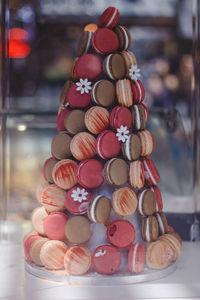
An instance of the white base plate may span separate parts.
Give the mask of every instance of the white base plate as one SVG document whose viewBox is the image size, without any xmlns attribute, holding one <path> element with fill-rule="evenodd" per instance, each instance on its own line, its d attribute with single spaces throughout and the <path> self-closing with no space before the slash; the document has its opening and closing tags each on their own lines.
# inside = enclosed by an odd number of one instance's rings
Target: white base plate
<svg viewBox="0 0 200 300">
<path fill-rule="evenodd" d="M 152 270 L 145 268 L 143 272 L 139 274 L 131 274 L 127 272 L 121 272 L 111 276 L 107 276 L 101 275 L 96 272 L 91 272 L 83 276 L 70 276 L 66 274 L 65 270 L 53 271 L 48 270 L 43 267 L 39 267 L 33 264 L 30 264 L 25 261 L 25 270 L 31 274 L 37 277 L 48 280 L 70 284 L 83 285 L 117 285 L 132 284 L 155 280 L 162 278 L 169 275 L 176 270 L 176 263 L 175 263 L 167 268 L 162 270 Z"/>
</svg>

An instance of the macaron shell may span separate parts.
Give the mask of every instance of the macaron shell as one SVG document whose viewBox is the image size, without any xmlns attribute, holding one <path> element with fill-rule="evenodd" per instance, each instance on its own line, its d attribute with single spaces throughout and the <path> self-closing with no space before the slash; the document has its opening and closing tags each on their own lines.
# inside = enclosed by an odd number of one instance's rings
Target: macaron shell
<svg viewBox="0 0 200 300">
<path fill-rule="evenodd" d="M 131 162 L 129 168 L 129 177 L 130 183 L 133 188 L 143 188 L 145 183 L 144 170 L 144 169 L 143 165 L 141 161 L 137 160 L 138 161 Z"/>
<path fill-rule="evenodd" d="M 127 51 L 122 51 L 121 54 L 125 62 L 126 68 L 126 76 L 129 77 L 129 69 L 130 69 L 132 65 L 137 65 L 137 61 L 135 56 L 134 53 L 129 50 L 125 50 Z"/>
<path fill-rule="evenodd" d="M 111 30 L 107 28 L 99 28 L 94 34 L 92 42 L 93 46 L 94 49 L 98 52 L 102 54 L 108 54 L 114 52 L 118 49 L 119 45 L 119 41 L 117 35 Z"/>
<path fill-rule="evenodd" d="M 120 26 L 115 27 L 114 30 L 114 31 L 118 37 L 119 42 L 119 46 L 118 50 L 120 51 L 127 50 L 130 46 L 131 41 L 131 37 L 129 32 L 127 28 L 124 26 L 118 25 Z"/>
<path fill-rule="evenodd" d="M 104 196 L 100 196 L 97 201 L 96 203 L 96 200 L 96 199 L 98 196 L 90 200 L 90 202 L 88 206 L 88 216 L 91 221 L 97 223 L 104 223 L 109 219 L 111 208 L 110 200 L 106 197 Z"/>
<path fill-rule="evenodd" d="M 128 166 L 126 162 L 122 159 L 114 158 L 110 160 L 106 162 L 106 163 L 104 166 L 104 178 L 107 182 L 107 183 L 111 185 L 120 186 L 124 184 L 128 181 Z"/>
<path fill-rule="evenodd" d="M 143 271 L 146 257 L 146 252 L 145 247 L 138 243 L 134 243 L 136 244 L 131 245 L 129 249 L 128 256 L 128 267 L 130 272 L 139 273 L 140 273 Z"/>
<path fill-rule="evenodd" d="M 41 249 L 44 244 L 45 243 L 50 240 L 47 238 L 40 238 L 42 239 L 38 239 L 33 242 L 30 248 L 30 255 L 32 262 L 33 262 L 38 265 L 42 265 L 42 262 L 40 258 L 40 253 Z"/>
<path fill-rule="evenodd" d="M 116 92 L 118 101 L 120 105 L 124 106 L 129 107 L 133 105 L 132 93 L 130 80 L 126 79 L 122 79 L 124 80 L 118 80 L 116 84 Z"/>
<path fill-rule="evenodd" d="M 102 184 L 104 180 L 103 175 L 102 177 L 103 165 L 97 160 L 93 159 L 89 159 L 81 162 L 78 167 L 77 174 L 77 178 L 80 185 L 86 188 L 96 188 L 102 185 Z"/>
<path fill-rule="evenodd" d="M 144 241 L 149 242 L 155 241 L 158 237 L 159 233 L 159 229 L 157 220 L 156 220 L 155 216 L 149 216 L 142 219 L 141 228 L 142 237 Z"/>
<path fill-rule="evenodd" d="M 77 54 L 78 52 L 78 56 L 80 56 L 86 53 L 87 53 L 90 48 L 92 39 L 93 33 L 89 31 L 86 31 L 84 30 L 81 35 L 80 39 L 79 40 Z"/>
<path fill-rule="evenodd" d="M 81 187 L 79 187 L 77 186 L 68 191 L 65 196 L 65 206 L 68 211 L 73 214 L 79 214 L 81 215 L 87 213 L 87 211 L 88 203 L 91 198 L 92 194 L 88 191 Z M 74 197 L 72 197 L 74 193 L 78 194 L 80 190 L 81 194 L 84 193 L 85 197 L 84 195 L 85 201 L 83 198 L 81 201 L 79 197 L 79 201 Z"/>
<path fill-rule="evenodd" d="M 84 121 L 85 115 L 84 111 L 76 109 L 74 109 L 68 113 L 65 118 L 64 121 L 65 130 L 71 134 L 74 135 L 80 132 L 81 132 L 85 131 L 86 127 L 85 128 L 85 123 Z"/>
<path fill-rule="evenodd" d="M 86 132 L 80 132 L 74 136 L 70 144 L 70 149 L 73 156 L 78 160 L 83 160 L 85 159 L 94 157 L 95 153 L 95 150 L 96 140 L 93 135 L 90 134 Z"/>
<path fill-rule="evenodd" d="M 119 219 L 110 223 L 107 228 L 107 238 L 110 243 L 118 248 L 127 248 L 135 239 L 135 229 L 132 224 L 129 221 L 125 220 Z"/>
<path fill-rule="evenodd" d="M 115 190 L 115 191 L 112 195 L 112 206 L 114 211 L 121 216 L 129 216 L 133 214 L 136 210 L 138 202 L 137 197 L 134 191 L 131 189 L 127 187 L 126 187 Z"/>
<path fill-rule="evenodd" d="M 133 160 L 137 160 L 140 156 L 141 152 L 141 143 L 139 138 L 138 135 L 134 134 L 131 134 L 122 145 L 122 151 L 124 158 L 125 158 L 131 161 Z"/>
<path fill-rule="evenodd" d="M 44 207 L 42 206 L 40 207 L 38 207 L 33 210 L 31 219 L 32 221 L 33 228 L 40 234 L 45 236 L 46 235 L 44 229 L 44 220 L 48 215 L 48 214 Z"/>
<path fill-rule="evenodd" d="M 132 109 L 132 113 L 133 129 L 136 130 L 144 130 L 146 126 L 146 117 L 144 109 L 142 105 L 140 104 L 136 105 L 134 105 Z"/>
<path fill-rule="evenodd" d="M 160 189 L 156 186 L 152 187 L 149 188 L 155 193 L 156 197 L 156 212 L 162 211 L 163 207 L 163 203 L 161 194 Z"/>
<path fill-rule="evenodd" d="M 182 242 L 179 235 L 175 233 L 176 234 L 170 233 L 166 233 L 168 234 L 161 235 L 158 240 L 161 240 L 167 242 L 173 250 L 175 255 L 175 258 L 176 260 L 180 257 L 182 249 Z"/>
<path fill-rule="evenodd" d="M 42 263 L 47 269 L 56 270 L 63 268 L 64 264 L 64 256 L 67 250 L 67 247 L 65 243 L 61 241 L 53 240 L 49 241 L 47 241 L 41 248 L 40 254 L 40 258 L 42 262 Z"/>
<path fill-rule="evenodd" d="M 123 58 L 119 53 L 115 53 L 107 56 L 105 58 L 103 62 L 103 70 L 105 74 L 108 78 L 113 80 L 120 79 L 124 78 L 126 72 L 124 59 Z"/>
<path fill-rule="evenodd" d="M 48 185 L 43 191 L 41 197 L 41 203 L 45 208 L 47 212 L 61 211 L 64 210 L 65 206 L 64 205 L 64 199 L 65 191 L 57 186 L 56 184 L 50 184 L 52 185 Z"/>
<path fill-rule="evenodd" d="M 100 133 L 108 127 L 109 123 L 109 113 L 106 109 L 102 107 L 101 107 L 96 106 L 92 107 L 88 110 L 87 111 L 85 115 L 85 124 L 87 128 L 90 132 L 94 134 L 98 134 Z"/>
<path fill-rule="evenodd" d="M 151 154 L 153 150 L 154 146 L 154 139 L 152 133 L 146 129 L 145 130 L 138 132 L 138 137 L 140 138 L 141 146 L 141 156 L 147 156 Z"/>
<path fill-rule="evenodd" d="M 120 128 L 120 126 L 126 126 L 128 130 L 130 129 L 132 122 L 132 116 L 130 110 L 128 108 L 120 106 L 116 106 L 111 112 L 110 117 L 110 126 L 114 129 Z"/>
<path fill-rule="evenodd" d="M 69 217 L 65 214 L 60 212 L 52 212 L 54 213 L 50 213 L 44 220 L 44 230 L 48 238 L 55 240 L 65 240 L 65 226 L 67 222 L 68 218 Z"/>
<path fill-rule="evenodd" d="M 159 212 L 155 214 L 156 217 L 158 222 L 160 235 L 164 234 L 168 232 L 168 224 L 165 214 L 163 212 Z"/>
<path fill-rule="evenodd" d="M 23 244 L 24 244 L 27 238 L 33 235 L 39 235 L 37 231 L 36 230 L 32 230 L 28 232 L 24 235 L 23 240 Z"/>
<path fill-rule="evenodd" d="M 67 97 L 70 107 L 75 108 L 82 108 L 86 107 L 90 104 L 91 100 L 91 96 L 90 93 L 85 93 L 85 91 L 82 95 L 81 92 L 78 90 L 77 89 L 78 87 L 76 83 L 73 83 L 69 89 L 68 90 Z"/>
<path fill-rule="evenodd" d="M 64 133 L 59 133 L 53 138 L 51 146 L 51 150 L 52 154 L 55 158 L 59 160 L 64 159 L 72 157 L 71 156 L 70 146 L 71 138 L 68 134 Z"/>
<path fill-rule="evenodd" d="M 105 275 L 110 275 L 115 273 L 119 270 L 121 263 L 121 256 L 119 251 L 117 248 L 110 245 L 102 245 L 98 247 L 97 247 L 93 253 L 92 258 L 92 262 L 95 269 L 98 273 Z"/>
<path fill-rule="evenodd" d="M 97 104 L 106 107 L 108 107 L 113 104 L 113 103 L 115 99 L 115 86 L 111 81 L 107 80 L 100 80 L 94 84 L 91 92 L 92 100 Z"/>
<path fill-rule="evenodd" d="M 115 133 L 110 130 L 105 130 L 98 136 L 96 144 L 96 150 L 100 157 L 104 159 L 107 159 L 115 157 L 119 154 L 120 150 L 120 143 L 117 138 Z"/>
<path fill-rule="evenodd" d="M 64 108 L 66 109 L 61 109 L 60 113 L 58 114 L 57 121 L 57 128 L 59 132 L 61 131 L 65 131 L 64 121 L 66 116 L 69 114 L 70 110 L 70 108 Z"/>
<path fill-rule="evenodd" d="M 42 237 L 38 235 L 32 235 L 28 237 L 27 238 L 24 243 L 24 252 L 26 260 L 30 263 L 32 262 L 32 259 L 30 255 L 30 249 L 32 244 L 37 240 L 42 239 Z"/>
<path fill-rule="evenodd" d="M 75 67 L 77 62 L 79 58 L 77 57 L 76 57 L 73 62 L 72 65 L 71 70 L 71 74 L 70 78 L 73 82 L 74 81 L 77 79 Z"/>
<path fill-rule="evenodd" d="M 119 10 L 114 7 L 108 7 L 103 13 L 100 17 L 98 22 L 98 26 L 100 27 L 104 27 L 113 28 L 117 23 L 119 16 Z"/>
<path fill-rule="evenodd" d="M 55 183 L 56 183 L 56 185 L 62 189 L 67 190 L 71 188 L 77 184 L 76 171 L 77 173 L 77 164 L 75 161 L 67 159 L 59 161 L 55 166 L 54 166 L 52 175 Z"/>
<path fill-rule="evenodd" d="M 89 240 L 92 235 L 91 229 L 90 227 L 90 223 L 88 219 L 82 216 L 74 216 L 70 218 L 69 219 L 66 224 L 65 229 L 65 233 L 68 240 L 70 242 L 74 244 L 81 244 L 85 243 Z"/>
<path fill-rule="evenodd" d="M 89 249 L 85 247 L 80 247 L 76 246 L 71 248 L 66 252 L 64 259 L 64 265 L 65 269 L 69 275 L 82 275 L 86 273 L 89 269 L 91 265 L 91 255 Z"/>
<path fill-rule="evenodd" d="M 58 160 L 52 157 L 50 157 L 50 158 L 46 160 L 43 166 L 43 173 L 44 179 L 50 183 L 54 183 L 52 175 L 53 168 L 58 161 Z"/>
<path fill-rule="evenodd" d="M 146 183 L 148 185 L 155 185 L 155 186 L 159 183 L 160 179 L 160 176 L 156 167 L 154 163 L 150 158 L 146 157 L 143 161 L 144 171 Z"/>
<path fill-rule="evenodd" d="M 75 70 L 77 78 L 86 78 L 89 80 L 93 80 L 97 78 L 101 73 L 102 68 L 102 64 L 100 60 L 96 55 L 92 54 L 84 54 L 78 59 L 75 65 Z"/>
<path fill-rule="evenodd" d="M 154 214 L 156 210 L 156 196 L 154 192 L 150 190 L 146 189 L 148 190 L 143 190 L 143 191 L 139 193 L 138 198 L 138 213 L 143 216 L 148 216 Z"/>
<path fill-rule="evenodd" d="M 135 104 L 141 103 L 144 100 L 145 96 L 145 90 L 143 85 L 141 81 L 139 80 L 136 81 L 132 80 L 131 82 L 131 86 L 133 98 L 134 105 Z"/>
</svg>

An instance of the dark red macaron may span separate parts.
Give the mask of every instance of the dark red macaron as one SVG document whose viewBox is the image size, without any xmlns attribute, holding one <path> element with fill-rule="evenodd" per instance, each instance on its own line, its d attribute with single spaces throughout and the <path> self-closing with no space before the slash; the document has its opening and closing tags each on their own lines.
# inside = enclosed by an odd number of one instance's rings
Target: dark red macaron
<svg viewBox="0 0 200 300">
<path fill-rule="evenodd" d="M 75 83 L 69 88 L 68 92 L 67 97 L 69 104 L 72 108 L 79 108 L 86 107 L 90 104 L 91 100 L 91 96 L 90 92 L 86 93 L 85 91 L 82 95 L 81 92 L 82 91 L 77 89 L 80 87 L 76 84 L 79 82 Z"/>
<path fill-rule="evenodd" d="M 136 80 L 131 80 L 131 87 L 133 96 L 133 100 L 134 104 L 136 104 L 140 103 L 144 100 L 145 94 L 145 90 L 143 85 L 141 81 L 140 80 L 134 81 Z"/>
<path fill-rule="evenodd" d="M 149 157 L 145 157 L 142 161 L 143 167 L 144 165 L 145 180 L 147 185 L 150 186 L 156 186 L 158 184 L 160 180 L 160 176 L 156 167 L 153 161 Z"/>
<path fill-rule="evenodd" d="M 104 159 L 107 159 L 115 157 L 119 154 L 120 150 L 120 143 L 116 135 L 113 131 L 109 130 L 104 130 L 98 137 L 96 143 L 96 150 L 99 156 Z"/>
<path fill-rule="evenodd" d="M 92 195 L 90 192 L 83 188 L 79 186 L 75 186 L 77 187 L 74 187 L 68 191 L 67 192 L 65 196 L 65 206 L 68 211 L 73 214 L 82 214 L 80 215 L 87 213 L 88 202 L 90 201 Z"/>
<path fill-rule="evenodd" d="M 67 115 L 71 110 L 70 108 L 66 108 L 62 109 L 57 117 L 57 127 L 58 131 L 64 131 L 66 130 L 64 124 L 64 120 Z"/>
<path fill-rule="evenodd" d="M 83 160 L 78 166 L 77 173 L 77 179 L 79 184 L 84 187 L 90 189 L 96 188 L 100 186 L 101 186 L 104 181 L 103 174 L 103 165 L 98 160 L 94 159 L 85 159 L 87 160 Z"/>
<path fill-rule="evenodd" d="M 111 245 L 101 245 L 94 250 L 92 257 L 92 262 L 95 269 L 98 273 L 106 275 L 110 275 L 115 273 L 119 270 L 121 263 L 121 256 L 119 250 L 115 247 Z"/>
<path fill-rule="evenodd" d="M 156 186 L 149 188 L 155 193 L 156 197 L 156 211 L 158 212 L 162 211 L 163 207 L 162 195 L 161 194 L 160 189 Z"/>
<path fill-rule="evenodd" d="M 115 52 L 118 49 L 119 45 L 119 41 L 117 35 L 111 30 L 107 28 L 99 28 L 95 33 L 93 37 L 92 42 L 93 47 L 98 53 L 103 54 L 107 54 Z"/>
<path fill-rule="evenodd" d="M 101 73 L 102 69 L 102 65 L 101 61 L 96 55 L 92 54 L 85 54 L 81 56 L 80 56 L 76 62 L 75 66 L 75 70 L 76 78 L 88 78 L 86 79 L 92 80 L 96 79 Z"/>
<path fill-rule="evenodd" d="M 133 225 L 127 220 L 119 219 L 113 221 L 108 225 L 106 234 L 107 236 L 107 238 L 110 243 L 118 248 L 126 248 L 132 244 L 132 243 L 135 239 L 135 229 Z"/>
<path fill-rule="evenodd" d="M 130 129 L 132 121 L 132 116 L 130 111 L 128 108 L 121 106 L 117 106 L 111 111 L 110 118 L 110 125 L 112 129 L 117 130 L 117 128 L 120 128 L 120 126 L 126 126 L 128 130 Z"/>
<path fill-rule="evenodd" d="M 119 17 L 119 10 L 114 7 L 108 7 L 102 14 L 99 19 L 98 22 L 98 26 L 101 27 L 106 27 L 111 28 L 115 27 L 118 21 Z"/>
</svg>

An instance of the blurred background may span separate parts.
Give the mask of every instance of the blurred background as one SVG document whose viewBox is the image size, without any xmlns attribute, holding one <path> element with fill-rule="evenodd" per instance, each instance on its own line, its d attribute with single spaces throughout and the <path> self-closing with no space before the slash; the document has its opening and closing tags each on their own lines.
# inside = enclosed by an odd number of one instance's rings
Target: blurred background
<svg viewBox="0 0 200 300">
<path fill-rule="evenodd" d="M 161 176 L 160 188 L 162 192 L 164 204 L 164 211 L 168 213 L 169 220 L 176 230 L 181 230 L 183 218 L 185 223 L 185 238 L 191 238 L 191 227 L 199 222 L 194 215 L 198 210 L 198 198 L 194 197 L 194 187 L 196 179 L 195 168 L 194 111 L 194 90 L 196 82 L 193 67 L 193 61 L 196 44 L 195 28 L 196 24 L 197 0 L 100 0 L 40 0 L 34 1 L 18 0 L 2 1 L 6 7 L 1 7 L 2 17 L 4 13 L 5 23 L 1 29 L 1 39 L 4 26 L 7 45 L 4 53 L 7 57 L 6 61 L 1 61 L 4 72 L 1 76 L 2 81 L 1 92 L 3 96 L 1 108 L 1 155 L 3 162 L 1 166 L 1 190 L 2 194 L 1 209 L 1 216 L 8 219 L 10 223 L 21 222 L 27 226 L 32 209 L 39 205 L 37 201 L 44 183 L 42 172 L 43 163 L 50 156 L 51 140 L 57 132 L 56 125 L 56 117 L 59 104 L 59 98 L 62 87 L 70 75 L 72 63 L 77 54 L 76 49 L 78 40 L 81 32 L 88 23 L 96 23 L 99 16 L 107 6 L 116 6 L 120 12 L 120 24 L 127 26 L 130 31 L 132 39 L 130 50 L 135 53 L 142 75 L 141 79 L 146 89 L 145 103 L 150 110 L 150 119 L 148 127 L 153 133 L 156 143 L 152 157 L 155 161 Z"/>
</svg>

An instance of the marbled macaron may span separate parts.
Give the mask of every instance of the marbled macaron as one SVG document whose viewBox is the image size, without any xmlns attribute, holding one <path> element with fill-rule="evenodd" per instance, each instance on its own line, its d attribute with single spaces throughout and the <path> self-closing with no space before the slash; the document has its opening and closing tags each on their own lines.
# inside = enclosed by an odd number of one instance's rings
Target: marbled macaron
<svg viewBox="0 0 200 300">
<path fill-rule="evenodd" d="M 138 160 L 131 162 L 129 166 L 129 179 L 130 183 L 133 188 L 143 188 L 145 183 L 145 181 L 144 168 L 142 162 Z"/>
<path fill-rule="evenodd" d="M 37 265 L 43 265 L 41 260 L 40 258 L 40 254 L 42 246 L 48 241 L 50 240 L 47 238 L 41 238 L 39 239 L 33 240 L 35 241 L 31 244 L 30 249 L 30 257 L 32 261 L 33 262 Z"/>
<path fill-rule="evenodd" d="M 116 189 L 112 195 L 112 205 L 113 209 L 118 215 L 123 216 L 129 216 L 133 214 L 136 210 L 138 203 L 137 197 L 134 191 L 128 187 L 122 187 L 124 188 Z"/>
<path fill-rule="evenodd" d="M 98 223 L 105 223 L 109 218 L 111 209 L 111 205 L 110 200 L 106 197 L 102 195 L 96 195 L 98 196 L 94 196 L 90 201 L 88 205 L 88 209 L 87 211 L 89 219 L 93 222 Z"/>
<path fill-rule="evenodd" d="M 77 164 L 75 161 L 69 159 L 65 159 L 60 161 L 54 166 L 52 174 L 54 182 L 56 183 L 56 185 L 62 189 L 67 190 L 71 188 L 77 184 L 77 179 L 76 174 L 78 165 Z"/>
<path fill-rule="evenodd" d="M 154 192 L 148 189 L 146 189 L 140 192 L 139 191 L 138 198 L 138 213 L 142 216 L 148 216 L 154 214 L 156 210 L 156 196 Z"/>
<path fill-rule="evenodd" d="M 138 136 L 140 140 L 141 144 L 141 156 L 147 156 L 151 154 L 153 150 L 154 146 L 154 138 L 151 132 L 146 129 L 138 132 Z"/>
<path fill-rule="evenodd" d="M 111 185 L 117 186 L 121 186 L 125 184 L 128 180 L 128 166 L 124 159 L 116 158 L 111 158 L 113 159 L 108 160 L 104 166 L 104 178 L 107 183 Z"/>
<path fill-rule="evenodd" d="M 26 238 L 23 244 L 24 248 L 24 253 L 26 260 L 30 263 L 34 262 L 33 261 L 30 255 L 30 250 L 34 242 L 38 240 L 40 240 L 43 238 L 40 235 L 36 234 L 35 235 L 31 235 Z"/>
<path fill-rule="evenodd" d="M 85 115 L 85 124 L 87 128 L 90 132 L 94 134 L 98 134 L 107 129 L 109 125 L 109 114 L 108 110 L 102 107 L 98 106 L 94 106 L 87 110 L 87 111 Z"/>
<path fill-rule="evenodd" d="M 86 129 L 84 120 L 85 116 L 85 112 L 81 110 L 77 109 L 72 109 L 65 117 L 64 122 L 65 130 L 72 135 L 74 135 L 80 132 L 84 132 L 85 130 Z"/>
<path fill-rule="evenodd" d="M 44 207 L 48 213 L 56 211 L 63 211 L 65 207 L 64 205 L 65 195 L 65 191 L 57 186 L 56 184 L 51 184 L 44 188 L 44 189 L 42 192 L 41 199 L 41 203 Z"/>
<path fill-rule="evenodd" d="M 113 103 L 115 99 L 115 84 L 108 80 L 99 80 L 93 85 L 91 93 L 92 99 L 95 104 L 100 105 L 106 107 L 108 107 L 113 104 Z"/>
<path fill-rule="evenodd" d="M 81 161 L 82 160 L 94 157 L 95 153 L 96 140 L 94 136 L 91 134 L 87 132 L 80 132 L 73 137 L 70 144 L 70 149 L 72 154 L 76 159 Z"/>
<path fill-rule="evenodd" d="M 72 275 L 82 275 L 86 273 L 89 269 L 91 265 L 91 255 L 89 249 L 85 247 L 75 246 L 73 247 L 71 247 L 66 253 L 64 257 L 64 266 L 67 273 L 67 274 Z"/>
<path fill-rule="evenodd" d="M 70 146 L 71 140 L 72 138 L 66 133 L 62 132 L 58 134 L 53 138 L 51 146 L 51 152 L 54 157 L 59 160 L 60 160 L 72 157 L 71 156 Z"/>
<path fill-rule="evenodd" d="M 146 126 L 146 116 L 144 108 L 141 104 L 137 104 L 139 105 L 134 105 L 132 109 L 132 115 L 133 129 L 136 130 L 144 130 Z"/>
<path fill-rule="evenodd" d="M 137 160 L 140 156 L 141 152 L 141 143 L 139 138 L 136 134 L 133 134 L 129 135 L 125 142 L 122 145 L 122 149 L 123 157 L 131 161 L 133 160 Z"/>
<path fill-rule="evenodd" d="M 158 222 L 159 227 L 159 231 L 160 235 L 162 235 L 168 232 L 168 224 L 165 214 L 162 212 L 157 212 L 155 215 L 156 218 Z"/>
<path fill-rule="evenodd" d="M 82 244 L 88 242 L 92 235 L 92 232 L 90 226 L 90 222 L 86 217 L 80 216 L 71 216 L 73 217 L 69 218 L 67 222 L 65 227 L 65 231 L 66 237 L 68 241 L 74 244 Z"/>
<path fill-rule="evenodd" d="M 41 235 L 47 235 L 45 234 L 44 225 L 44 220 L 48 215 L 48 214 L 44 206 L 40 206 L 40 207 L 35 208 L 32 213 L 31 219 L 33 228 Z"/>
<path fill-rule="evenodd" d="M 157 220 L 155 216 L 149 216 L 142 219 L 141 228 L 142 239 L 146 242 L 150 242 L 154 241 L 158 238 L 159 234 L 159 229 Z"/>
<path fill-rule="evenodd" d="M 129 107 L 133 105 L 133 100 L 132 95 L 131 84 L 130 80 L 126 79 L 121 79 L 123 80 L 118 80 L 116 84 L 116 91 L 118 102 L 121 105 L 127 107 Z"/>
<path fill-rule="evenodd" d="M 45 162 L 43 166 L 43 173 L 44 179 L 50 183 L 54 183 L 52 175 L 52 172 L 55 165 L 58 161 L 58 160 L 52 157 L 48 158 Z"/>
<path fill-rule="evenodd" d="M 92 193 L 85 189 L 80 186 L 75 186 L 77 187 L 74 187 L 68 191 L 67 192 L 65 196 L 65 206 L 68 211 L 73 214 L 79 214 L 81 215 L 87 213 L 87 211 L 88 203 L 92 196 Z"/>
<path fill-rule="evenodd" d="M 130 46 L 131 41 L 131 37 L 128 29 L 124 26 L 119 25 L 117 26 L 113 29 L 117 36 L 119 41 L 119 46 L 118 50 L 120 51 L 127 50 Z"/>
<path fill-rule="evenodd" d="M 115 54 L 110 54 L 107 56 L 105 58 L 103 62 L 103 70 L 105 75 L 110 79 L 115 80 L 124 78 L 126 72 L 125 63 L 123 57 L 118 53 L 113 53 Z"/>
<path fill-rule="evenodd" d="M 135 229 L 133 225 L 128 220 L 118 219 L 113 221 L 108 225 L 106 235 L 109 242 L 114 246 L 118 248 L 126 248 L 130 246 L 133 242 L 135 239 Z"/>
</svg>

